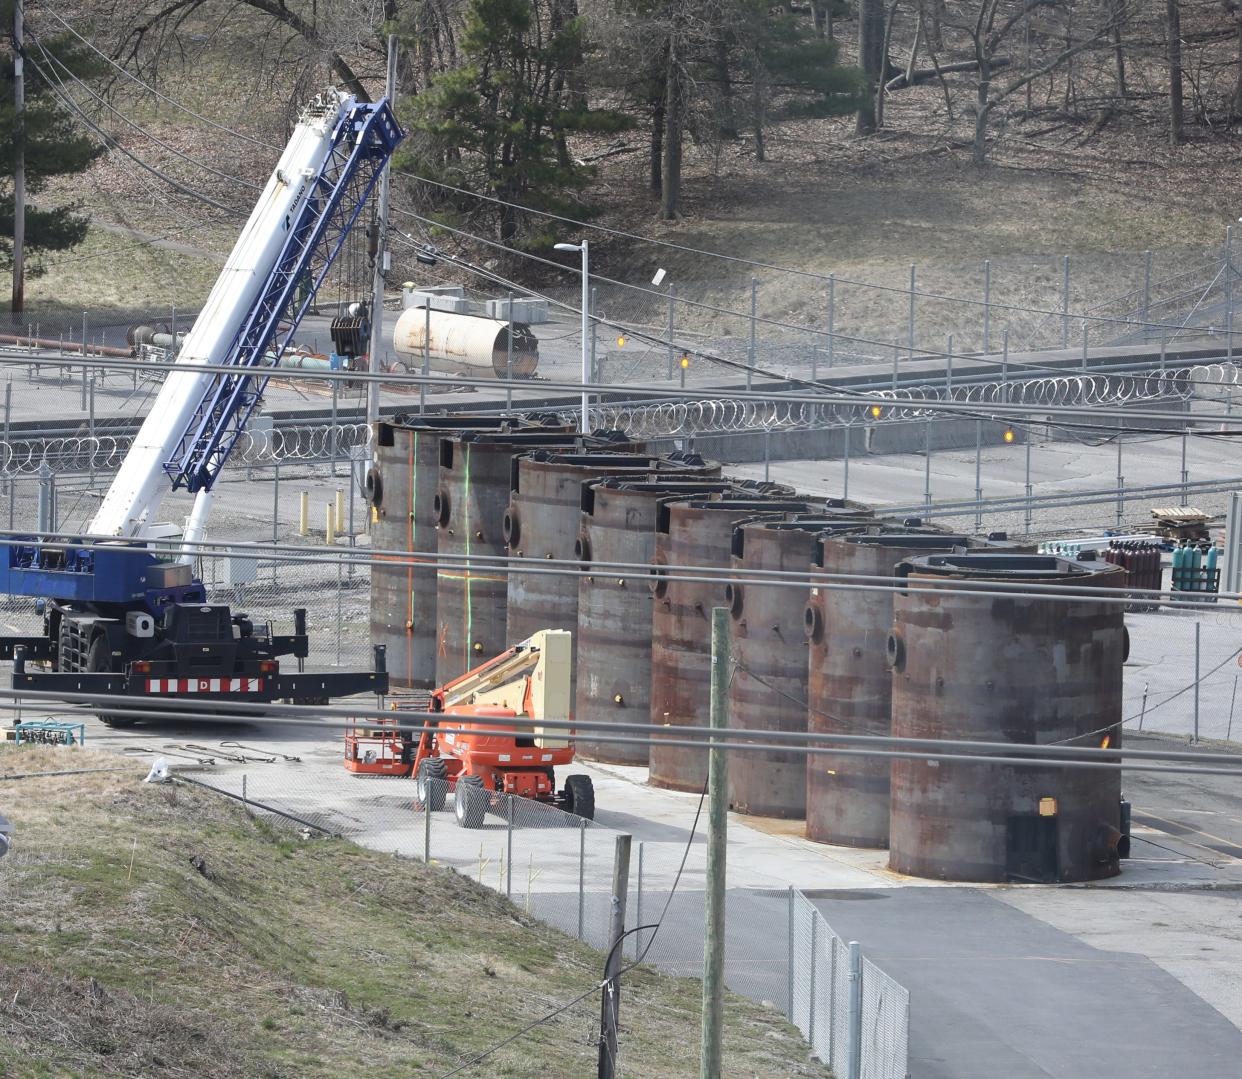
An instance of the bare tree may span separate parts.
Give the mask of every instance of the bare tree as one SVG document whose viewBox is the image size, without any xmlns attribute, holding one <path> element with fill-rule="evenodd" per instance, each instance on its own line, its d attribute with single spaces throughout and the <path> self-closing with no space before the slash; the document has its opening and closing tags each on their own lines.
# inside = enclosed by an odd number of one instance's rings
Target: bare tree
<svg viewBox="0 0 1242 1079">
<path fill-rule="evenodd" d="M 236 8 L 256 13 L 293 36 L 284 35 L 273 45 L 283 56 L 293 43 L 301 43 L 301 62 L 323 62 L 340 84 L 361 100 L 371 100 L 367 90 L 356 67 L 358 55 L 369 53 L 382 73 L 384 50 L 379 31 L 381 25 L 396 16 L 396 0 L 386 0 L 380 10 L 349 0 L 320 5 L 316 0 L 291 6 L 284 0 L 236 0 Z M 187 38 L 201 31 L 203 25 L 214 23 L 226 16 L 224 5 L 213 0 L 164 0 L 153 7 L 140 2 L 124 24 L 127 28 L 114 50 L 115 56 L 154 77 L 161 62 L 169 55 L 187 55 Z"/>
<path fill-rule="evenodd" d="M 955 66 L 957 70 L 968 69 L 974 71 L 972 159 L 979 166 L 988 160 L 988 135 L 992 117 L 1012 95 L 1054 72 L 1065 71 L 1068 94 L 1071 80 L 1069 68 L 1076 56 L 1105 47 L 1115 40 L 1114 30 L 1123 24 L 1129 10 L 1116 0 L 1109 0 L 1102 23 L 1093 29 L 1071 30 L 1074 0 L 1023 0 L 1017 5 L 1005 4 L 1000 0 L 979 0 L 970 21 L 942 18 L 942 25 L 966 34 L 972 56 L 970 63 Z M 1012 63 L 1005 50 L 1020 44 L 1033 13 L 1040 10 L 1060 13 L 1064 19 L 1064 30 L 1058 46 L 1045 53 L 1041 61 L 1029 62 L 1022 73 L 1003 82 L 996 81 L 997 73 Z"/>
<path fill-rule="evenodd" d="M 886 24 L 884 0 L 859 0 L 859 64 L 867 81 L 869 91 L 857 114 L 856 130 L 859 135 L 871 134 L 877 130 L 879 123 L 877 109 L 885 65 L 884 44 Z"/>
</svg>

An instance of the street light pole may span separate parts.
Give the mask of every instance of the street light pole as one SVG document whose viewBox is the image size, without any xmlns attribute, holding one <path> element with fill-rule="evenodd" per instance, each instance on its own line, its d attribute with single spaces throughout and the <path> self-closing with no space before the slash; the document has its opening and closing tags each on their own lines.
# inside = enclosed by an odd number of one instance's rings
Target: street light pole
<svg viewBox="0 0 1242 1079">
<path fill-rule="evenodd" d="M 581 357 L 581 379 L 582 383 L 580 433 L 585 437 L 589 432 L 589 395 L 586 388 L 590 381 L 589 332 L 590 307 L 589 286 L 589 242 L 585 239 L 579 244 L 558 243 L 554 245 L 555 250 L 581 252 L 581 334 L 582 338 Z"/>
</svg>

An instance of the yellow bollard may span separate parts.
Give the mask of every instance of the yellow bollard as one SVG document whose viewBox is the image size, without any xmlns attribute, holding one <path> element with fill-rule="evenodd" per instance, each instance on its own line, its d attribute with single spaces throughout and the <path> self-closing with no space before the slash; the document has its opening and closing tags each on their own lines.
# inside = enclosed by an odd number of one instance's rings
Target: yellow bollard
<svg viewBox="0 0 1242 1079">
<path fill-rule="evenodd" d="M 335 508 L 332 502 L 328 502 L 325 507 L 326 511 L 325 518 L 325 544 L 332 545 L 335 541 L 335 531 L 334 526 Z"/>
<path fill-rule="evenodd" d="M 299 518 L 298 535 L 304 537 L 309 534 L 309 495 L 307 491 L 302 491 L 299 496 Z"/>
<path fill-rule="evenodd" d="M 338 534 L 344 534 L 346 530 L 347 524 L 345 516 L 344 493 L 342 489 L 337 489 L 335 495 L 335 532 Z"/>
</svg>

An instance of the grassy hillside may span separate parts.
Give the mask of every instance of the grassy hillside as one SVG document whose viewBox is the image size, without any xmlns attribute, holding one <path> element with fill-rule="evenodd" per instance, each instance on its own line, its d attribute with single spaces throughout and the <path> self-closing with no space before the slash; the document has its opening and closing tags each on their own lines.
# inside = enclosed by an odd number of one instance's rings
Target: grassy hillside
<svg viewBox="0 0 1242 1079">
<path fill-rule="evenodd" d="M 8 747 L 0 752 L 0 776 L 75 767 L 120 767 L 116 772 L 16 780 L 0 784 L 0 800 L 19 831 L 15 853 L 0 863 L 0 1076 L 436 1076 L 590 988 L 602 965 L 600 955 L 525 916 L 503 898 L 455 873 L 375 854 L 334 839 L 305 841 L 252 818 L 233 803 L 188 785 L 144 786 L 134 762 L 96 753 Z M 627 979 L 622 1035 L 627 1076 L 676 1077 L 697 1073 L 700 984 L 639 969 Z M 466 1073 L 521 1078 L 594 1074 L 598 996 L 594 994 Z M 775 1014 L 736 997 L 727 1003 L 726 1076 L 825 1076 L 796 1033 Z"/>
</svg>

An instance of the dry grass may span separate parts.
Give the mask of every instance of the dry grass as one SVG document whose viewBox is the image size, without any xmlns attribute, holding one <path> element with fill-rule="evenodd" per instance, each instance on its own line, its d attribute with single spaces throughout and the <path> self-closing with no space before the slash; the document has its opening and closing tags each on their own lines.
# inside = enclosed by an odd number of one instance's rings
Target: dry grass
<svg viewBox="0 0 1242 1079">
<path fill-rule="evenodd" d="M 527 918 L 501 897 L 454 873 L 374 854 L 338 841 L 301 841 L 252 818 L 225 800 L 187 785 L 145 786 L 134 762 L 89 752 L 10 747 L 0 752 L 0 775 L 65 768 L 121 766 L 122 772 L 16 780 L 0 785 L 5 808 L 17 825 L 17 847 L 0 869 L 0 1075 L 317 1076 L 438 1074 L 582 992 L 599 976 L 600 955 Z M 640 970 L 627 979 L 623 1037 L 627 1075 L 657 1077 L 690 1075 L 697 1067 L 699 984 Z M 486 1074 L 514 1077 L 578 1076 L 594 1072 L 595 994 L 489 1059 Z M 773 1013 L 739 999 L 728 1001 L 727 1076 L 824 1076 L 795 1032 Z"/>
</svg>

